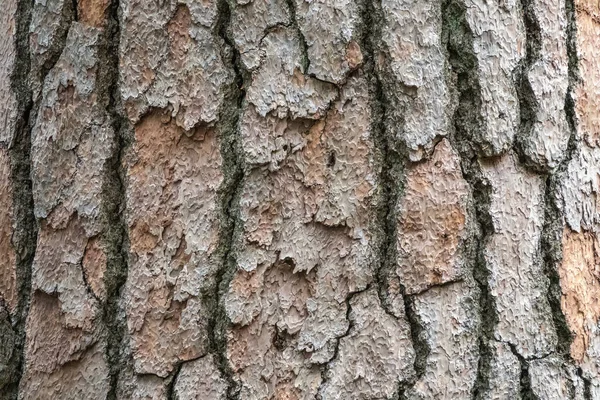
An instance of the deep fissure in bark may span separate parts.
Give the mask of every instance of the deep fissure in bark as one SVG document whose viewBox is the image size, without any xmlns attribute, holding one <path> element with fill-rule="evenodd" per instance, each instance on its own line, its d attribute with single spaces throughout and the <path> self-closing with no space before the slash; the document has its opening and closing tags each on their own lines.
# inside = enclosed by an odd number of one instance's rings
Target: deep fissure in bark
<svg viewBox="0 0 600 400">
<path fill-rule="evenodd" d="M 176 394 L 175 393 L 175 387 L 177 380 L 178 377 L 181 371 L 182 367 L 185 362 L 181 363 L 178 363 L 175 368 L 174 372 L 171 375 L 170 380 L 167 385 L 166 395 L 166 399 L 169 400 L 176 400 L 177 398 Z"/>
<path fill-rule="evenodd" d="M 528 72 L 541 57 L 541 28 L 535 14 L 534 7 L 532 0 L 519 0 L 522 7 L 526 38 L 526 56 L 515 69 L 514 73 L 516 80 L 516 85 L 519 102 L 519 113 L 520 117 L 518 133 L 515 137 L 514 148 L 519 157 L 520 163 L 536 172 L 547 172 L 547 166 L 539 165 L 529 158 L 525 149 L 526 143 L 532 134 L 533 129 L 539 110 L 539 105 L 536 99 L 530 82 L 528 78 Z"/>
<path fill-rule="evenodd" d="M 564 108 L 570 134 L 565 156 L 556 169 L 546 180 L 545 207 L 544 225 L 542 240 L 542 248 L 544 260 L 544 271 L 549 280 L 549 286 L 547 295 L 552 312 L 553 319 L 558 338 L 557 351 L 566 360 L 573 362 L 570 353 L 570 348 L 574 337 L 568 325 L 561 306 L 562 290 L 557 267 L 562 261 L 563 257 L 562 238 L 565 221 L 562 215 L 560 188 L 564 180 L 569 179 L 567 168 L 570 163 L 580 150 L 581 143 L 577 133 L 577 124 L 575 108 L 574 91 L 576 86 L 580 83 L 579 72 L 579 63 L 576 44 L 576 13 L 574 0 L 565 0 L 565 7 L 567 19 L 567 32 L 566 43 L 568 62 L 568 89 L 565 97 Z M 585 399 L 591 399 L 591 382 L 583 376 L 581 368 L 577 368 L 577 375 L 582 381 L 584 386 L 583 395 Z"/>
<path fill-rule="evenodd" d="M 218 251 L 222 258 L 222 264 L 216 274 L 213 290 L 204 296 L 211 312 L 208 325 L 209 349 L 214 356 L 220 372 L 227 382 L 227 399 L 237 399 L 239 395 L 239 385 L 235 378 L 227 357 L 227 330 L 230 324 L 222 298 L 227 291 L 237 268 L 234 253 L 234 244 L 237 230 L 240 229 L 237 222 L 239 218 L 239 201 L 244 175 L 244 161 L 239 136 L 239 126 L 246 93 L 245 84 L 248 74 L 241 62 L 241 55 L 234 42 L 230 30 L 231 10 L 233 6 L 229 4 L 229 0 L 220 0 L 218 6 L 218 17 L 215 32 L 223 41 L 222 54 L 226 65 L 231 65 L 235 73 L 235 79 L 227 92 L 219 117 L 218 129 L 223 166 L 224 180 L 219 192 L 221 221 Z"/>
<path fill-rule="evenodd" d="M 565 111 L 571 135 L 569 139 L 569 143 L 566 157 L 554 177 L 552 184 L 557 185 L 559 179 L 568 179 L 568 175 L 566 171 L 569 161 L 572 160 L 579 148 L 580 144 L 576 129 L 577 120 L 576 116 L 574 92 L 575 88 L 580 82 L 579 60 L 577 49 L 577 36 L 576 11 L 575 0 L 565 0 L 566 4 L 567 20 L 567 40 L 568 72 L 569 84 L 565 100 Z M 583 382 L 584 386 L 584 399 L 588 400 L 592 400 L 591 385 L 590 380 L 584 376 L 581 368 L 577 368 L 577 374 Z M 560 297 L 562 294 L 560 285 L 555 290 L 555 300 L 560 308 Z M 565 320 L 564 314 L 561 314 L 562 318 L 561 322 Z"/>
<path fill-rule="evenodd" d="M 305 74 L 308 74 L 308 70 L 310 66 L 310 59 L 308 55 L 308 45 L 305 37 L 303 33 L 298 24 L 296 10 L 295 0 L 285 0 L 286 5 L 290 16 L 290 21 L 289 25 L 296 31 L 298 38 L 300 42 L 302 54 L 302 65 Z"/>
<path fill-rule="evenodd" d="M 321 371 L 322 381 L 319 388 L 317 392 L 317 399 L 322 400 L 321 391 L 324 386 L 328 380 L 328 375 L 329 367 L 333 361 L 337 360 L 338 357 L 340 344 L 342 339 L 346 337 L 351 333 L 354 326 L 354 321 L 351 317 L 352 310 L 351 301 L 355 296 L 368 290 L 372 287 L 369 283 L 364 289 L 355 292 L 351 292 L 345 299 L 346 311 L 345 317 L 348 322 L 348 327 L 344 333 L 340 336 L 336 338 L 336 344 L 331 359 L 325 364 L 321 367 Z"/>
<path fill-rule="evenodd" d="M 130 128 L 122 108 L 119 84 L 119 55 L 120 31 L 119 0 L 112 0 L 108 12 L 109 16 L 103 39 L 104 45 L 100 53 L 100 87 L 105 90 L 105 99 L 116 141 L 113 155 L 107 162 L 105 168 L 106 180 L 102 191 L 104 212 L 107 223 L 107 231 L 103 234 L 107 249 L 107 265 L 104 280 L 107 296 L 102 309 L 102 319 L 107 336 L 106 355 L 110 377 L 110 388 L 106 399 L 113 400 L 117 399 L 117 388 L 119 376 L 123 368 L 125 351 L 126 324 L 124 311 L 120 305 L 121 293 L 127 278 L 128 266 L 128 242 L 127 227 L 124 214 L 125 201 L 125 174 L 122 161 L 126 150 L 131 143 Z"/>
<path fill-rule="evenodd" d="M 467 182 L 473 196 L 477 229 L 477 236 L 471 240 L 476 240 L 474 258 L 471 262 L 473 266 L 473 276 L 480 289 L 479 310 L 481 317 L 481 324 L 479 334 L 479 344 L 480 354 L 476 379 L 472 391 L 473 400 L 482 398 L 489 386 L 490 365 L 492 353 L 488 343 L 494 339 L 494 330 L 498 320 L 494 298 L 490 292 L 488 281 L 490 273 L 487 267 L 484 252 L 486 243 L 494 230 L 490 210 L 492 188 L 483 176 L 478 158 L 481 149 L 474 145 L 473 138 L 485 129 L 481 114 L 482 100 L 478 72 L 478 62 L 473 49 L 473 34 L 466 19 L 466 5 L 458 0 L 446 0 L 442 6 L 443 24 L 443 41 L 446 47 L 448 61 L 450 65 L 449 86 L 453 90 L 457 103 L 452 119 L 453 123 L 450 140 L 460 157 L 463 177 Z"/>
<path fill-rule="evenodd" d="M 591 385 L 591 383 L 589 379 L 587 379 L 583 376 L 583 372 L 581 368 L 577 368 L 576 373 L 578 377 L 582 380 L 584 386 L 583 389 L 583 398 L 586 400 L 592 400 Z"/>
<path fill-rule="evenodd" d="M 396 317 L 390 310 L 387 297 L 389 290 L 390 279 L 397 264 L 396 240 L 396 207 L 404 182 L 404 161 L 408 155 L 400 154 L 391 141 L 391 134 L 388 128 L 390 122 L 389 107 L 389 99 L 380 76 L 381 71 L 377 71 L 376 62 L 376 54 L 380 49 L 381 35 L 380 26 L 375 23 L 381 18 L 380 6 L 375 5 L 376 0 L 366 0 L 363 7 L 362 32 L 362 46 L 365 50 L 364 55 L 365 63 L 363 69 L 369 78 L 370 86 L 371 129 L 380 160 L 380 168 L 376 220 L 374 228 L 377 235 L 378 256 L 374 274 L 378 295 L 383 309 L 391 316 Z"/>
<path fill-rule="evenodd" d="M 64 1 L 60 19 L 56 25 L 55 39 L 50 44 L 46 51 L 44 64 L 39 66 L 39 71 L 35 71 L 30 64 L 30 69 L 28 73 L 28 79 L 32 79 L 40 85 L 39 92 L 33 93 L 33 101 L 37 103 L 36 108 L 39 106 L 39 98 L 45 80 L 48 74 L 54 67 L 58 61 L 65 47 L 69 30 L 73 22 L 77 20 L 77 0 Z M 29 31 L 31 20 L 31 14 L 26 28 L 27 52 L 28 61 L 30 56 L 29 41 Z M 33 4 L 28 4 L 30 15 L 33 8 Z M 20 5 L 28 0 L 18 0 Z M 34 118 L 31 125 L 33 126 Z M 36 77 L 35 72 L 38 72 Z"/>
<path fill-rule="evenodd" d="M 26 324 L 31 292 L 32 265 L 37 243 L 38 228 L 35 218 L 30 172 L 31 160 L 31 129 L 36 117 L 36 108 L 32 98 L 32 92 L 29 82 L 31 66 L 29 42 L 29 30 L 32 14 L 32 2 L 23 0 L 18 2 L 15 18 L 16 27 L 15 46 L 16 53 L 14 69 L 11 74 L 11 87 L 16 96 L 18 109 L 13 140 L 9 145 L 9 152 L 11 168 L 10 179 L 13 185 L 13 217 L 15 229 L 12 240 L 16 255 L 16 272 L 18 300 L 11 324 L 15 335 L 15 339 L 9 366 L 11 378 L 0 390 L 0 398 L 13 400 L 18 397 L 19 384 L 24 371 L 24 357 L 26 334 Z"/>
<path fill-rule="evenodd" d="M 531 378 L 529 372 L 529 365 L 527 361 L 524 357 L 520 355 L 515 346 L 509 343 L 507 343 L 512 353 L 519 361 L 521 369 L 520 374 L 520 390 L 521 400 L 539 400 L 538 396 L 536 396 L 532 389 L 531 384 Z"/>
<path fill-rule="evenodd" d="M 397 204 L 404 190 L 405 178 L 405 168 L 409 158 L 405 143 L 397 139 L 396 130 L 401 130 L 405 123 L 402 102 L 398 97 L 397 88 L 405 89 L 405 85 L 397 80 L 386 62 L 381 63 L 378 54 L 383 51 L 384 44 L 382 39 L 381 24 L 383 17 L 381 0 L 367 0 L 363 6 L 362 31 L 362 46 L 364 50 L 365 63 L 363 69 L 370 79 L 371 124 L 375 145 L 379 154 L 381 168 L 379 177 L 379 181 L 375 232 L 377 236 L 378 257 L 374 275 L 381 306 L 388 315 L 399 318 L 391 309 L 388 298 L 391 279 L 394 279 L 403 298 L 406 319 L 410 327 L 411 339 L 415 354 L 414 367 L 416 374 L 407 381 L 398 383 L 397 398 L 404 398 L 406 392 L 424 374 L 427 359 L 431 350 L 423 334 L 424 330 L 413 308 L 412 300 L 406 295 L 405 288 L 395 276 L 397 264 Z"/>
<path fill-rule="evenodd" d="M 406 392 L 426 373 L 427 359 L 430 353 L 431 349 L 426 339 L 426 330 L 415 310 L 413 303 L 413 298 L 408 296 L 404 296 L 405 315 L 410 326 L 411 335 L 411 339 L 415 353 L 415 358 L 414 365 L 415 375 L 413 379 L 405 383 L 401 383 L 399 387 L 398 398 L 401 400 L 407 399 Z"/>
<path fill-rule="evenodd" d="M 558 339 L 556 351 L 567 358 L 570 358 L 569 352 L 573 337 L 570 331 L 564 314 L 561 307 L 561 301 L 562 291 L 557 267 L 562 258 L 562 247 L 563 221 L 561 217 L 559 206 L 556 202 L 556 195 L 560 183 L 556 175 L 550 175 L 546 181 L 546 188 L 544 196 L 544 223 L 541 240 L 541 250 L 545 274 L 548 279 L 548 283 L 547 296 L 552 313 L 553 320 Z"/>
</svg>

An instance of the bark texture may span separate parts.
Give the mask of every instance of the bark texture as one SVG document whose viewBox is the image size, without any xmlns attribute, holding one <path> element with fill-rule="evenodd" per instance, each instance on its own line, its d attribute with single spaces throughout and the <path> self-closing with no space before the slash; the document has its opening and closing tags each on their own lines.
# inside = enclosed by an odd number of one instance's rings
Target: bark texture
<svg viewBox="0 0 600 400">
<path fill-rule="evenodd" d="M 600 400 L 600 99 L 600 4 L 585 0 L 4 0 L 0 24 L 0 400 L 58 399 L 189 400 L 484 399 Z"/>
</svg>

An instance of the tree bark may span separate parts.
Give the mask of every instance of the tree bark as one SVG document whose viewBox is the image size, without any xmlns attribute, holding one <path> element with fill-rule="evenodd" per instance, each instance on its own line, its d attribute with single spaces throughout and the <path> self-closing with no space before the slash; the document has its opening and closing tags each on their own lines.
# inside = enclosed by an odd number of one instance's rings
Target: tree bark
<svg viewBox="0 0 600 400">
<path fill-rule="evenodd" d="M 236 0 L 4 0 L 0 29 L 0 399 L 269 399 L 292 400 L 319 399 L 549 399 L 600 400 L 600 143 L 600 5 L 590 0 Z"/>
</svg>

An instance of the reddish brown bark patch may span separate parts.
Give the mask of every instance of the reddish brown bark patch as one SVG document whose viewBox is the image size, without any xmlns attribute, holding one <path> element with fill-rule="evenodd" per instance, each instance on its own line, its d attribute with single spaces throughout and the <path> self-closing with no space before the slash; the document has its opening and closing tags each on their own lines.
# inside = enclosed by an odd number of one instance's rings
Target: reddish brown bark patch
<svg viewBox="0 0 600 400">
<path fill-rule="evenodd" d="M 563 260 L 559 267 L 559 273 L 562 291 L 561 307 L 574 338 L 571 347 L 571 356 L 578 362 L 583 361 L 590 342 L 593 327 L 597 324 L 600 317 L 600 261 L 598 254 L 600 247 L 597 237 L 593 234 L 585 232 L 577 233 L 565 228 L 562 241 L 563 247 Z"/>
<path fill-rule="evenodd" d="M 94 293 L 96 297 L 103 299 L 106 297 L 106 292 L 104 284 L 104 275 L 106 271 L 107 259 L 103 247 L 98 238 L 93 238 L 88 241 L 85 251 L 82 264 L 85 276 L 89 285 Z"/>
<path fill-rule="evenodd" d="M 109 0 L 79 0 L 77 6 L 78 10 L 78 18 L 79 22 L 92 26 L 100 28 L 104 26 L 106 21 L 107 12 L 109 4 Z"/>
<path fill-rule="evenodd" d="M 453 150 L 448 140 L 444 140 L 436 146 L 432 159 L 409 168 L 407 175 L 406 190 L 404 196 L 400 201 L 398 213 L 398 237 L 397 241 L 398 259 L 398 275 L 405 286 L 407 294 L 417 293 L 431 286 L 455 280 L 461 276 L 461 267 L 460 246 L 466 236 L 466 226 L 468 193 L 468 185 L 462 176 L 458 155 Z"/>
<path fill-rule="evenodd" d="M 17 301 L 16 284 L 16 273 L 15 264 L 16 260 L 14 248 L 12 244 L 12 235 L 13 231 L 12 216 L 13 211 L 12 196 L 12 188 L 10 178 L 10 160 L 7 150 L 0 150 L 0 298 L 7 304 L 9 311 L 13 311 L 16 306 Z"/>
<path fill-rule="evenodd" d="M 187 131 L 179 127 L 167 112 L 155 109 L 148 113 L 135 128 L 135 142 L 126 160 L 127 176 L 127 214 L 130 245 L 130 266 L 125 292 L 125 299 L 132 350 L 136 373 L 149 373 L 164 377 L 171 373 L 178 362 L 194 359 L 206 354 L 208 313 L 200 294 L 211 286 L 220 260 L 213 254 L 217 250 L 219 231 L 219 208 L 217 192 L 222 183 L 221 160 L 218 140 L 213 129 L 204 127 Z"/>
<path fill-rule="evenodd" d="M 600 145 L 600 70 L 598 62 L 600 59 L 600 18 L 600 4 L 595 0 L 580 0 L 576 2 L 577 14 L 577 46 L 579 61 L 578 65 L 582 83 L 576 88 L 576 111 L 578 119 L 578 128 L 590 146 L 595 147 Z"/>
</svg>

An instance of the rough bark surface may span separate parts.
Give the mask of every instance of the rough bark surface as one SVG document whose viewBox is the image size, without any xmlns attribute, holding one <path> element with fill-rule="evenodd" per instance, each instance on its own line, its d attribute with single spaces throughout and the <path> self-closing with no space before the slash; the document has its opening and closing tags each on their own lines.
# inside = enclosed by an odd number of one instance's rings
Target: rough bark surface
<svg viewBox="0 0 600 400">
<path fill-rule="evenodd" d="M 0 26 L 0 400 L 58 399 L 189 400 L 483 399 L 600 400 L 600 60 L 600 4 L 590 0 L 159 0 L 4 0 Z"/>
</svg>

